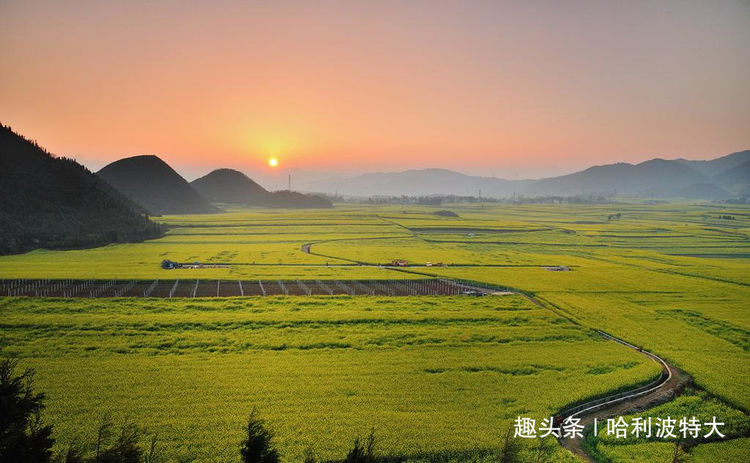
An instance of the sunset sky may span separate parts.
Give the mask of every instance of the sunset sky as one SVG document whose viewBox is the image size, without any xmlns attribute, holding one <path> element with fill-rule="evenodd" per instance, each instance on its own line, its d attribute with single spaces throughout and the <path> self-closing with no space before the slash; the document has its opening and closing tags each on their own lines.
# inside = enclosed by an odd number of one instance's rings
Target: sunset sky
<svg viewBox="0 0 750 463">
<path fill-rule="evenodd" d="M 347 172 L 403 170 L 407 168 L 444 167 L 467 173 L 513 178 L 566 173 L 588 165 L 619 161 L 635 162 L 654 157 L 708 158 L 750 148 L 750 2 L 746 0 L 614 1 L 256 1 L 70 1 L 0 0 L 0 120 L 57 154 L 71 156 L 95 170 L 116 159 L 137 154 L 158 154 L 190 180 L 216 167 L 234 167 L 251 174 L 267 172 L 269 157 L 277 157 L 281 168 Z"/>
</svg>

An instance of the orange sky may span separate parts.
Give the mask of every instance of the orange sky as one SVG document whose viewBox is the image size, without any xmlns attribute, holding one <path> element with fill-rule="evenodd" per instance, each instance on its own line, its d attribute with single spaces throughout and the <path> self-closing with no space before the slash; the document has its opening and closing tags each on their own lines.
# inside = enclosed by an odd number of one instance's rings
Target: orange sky
<svg viewBox="0 0 750 463">
<path fill-rule="evenodd" d="M 112 2 L 4 0 L 0 5 L 0 120 L 58 154 L 76 157 L 94 170 L 120 157 L 148 153 L 158 154 L 191 179 L 216 167 L 235 167 L 250 173 L 263 170 L 268 156 L 278 156 L 282 167 L 349 172 L 435 167 L 510 178 L 566 172 L 590 165 L 616 161 L 640 161 L 654 156 L 708 158 L 750 147 L 750 3 L 743 0 L 707 1 L 372 1 L 316 2 L 144 1 Z"/>
</svg>

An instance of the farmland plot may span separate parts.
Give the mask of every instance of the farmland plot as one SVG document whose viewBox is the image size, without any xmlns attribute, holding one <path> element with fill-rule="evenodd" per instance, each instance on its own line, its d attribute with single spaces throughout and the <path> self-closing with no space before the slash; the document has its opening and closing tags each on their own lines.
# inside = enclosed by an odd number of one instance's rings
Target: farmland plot
<svg viewBox="0 0 750 463">
<path fill-rule="evenodd" d="M 3 321 L 3 351 L 18 355 L 38 370 L 37 383 L 49 396 L 48 418 L 56 424 L 56 433 L 63 442 L 95 423 L 104 412 L 121 419 L 124 415 L 159 432 L 171 457 L 194 457 L 199 461 L 235 461 L 242 423 L 253 406 L 258 406 L 277 431 L 285 458 L 296 459 L 308 443 L 317 442 L 323 458 L 341 458 L 355 436 L 375 427 L 383 450 L 395 454 L 492 448 L 502 428 L 518 414 L 543 418 L 570 402 L 651 379 L 660 372 L 656 363 L 566 321 L 518 296 L 385 298 L 381 297 L 302 297 L 184 300 L 128 299 L 3 299 L 0 311 Z"/>
<path fill-rule="evenodd" d="M 328 211 L 238 211 L 216 215 L 159 217 L 172 228 L 161 240 L 76 251 L 36 251 L 22 255 L 0 257 L 0 278 L 190 279 L 323 281 L 422 278 L 428 275 L 479 281 L 515 289 L 536 297 L 544 309 L 519 296 L 457 297 L 277 297 L 240 299 L 128 300 L 2 299 L 2 348 L 38 368 L 39 386 L 49 394 L 49 415 L 64 440 L 107 411 L 119 417 L 125 413 L 161 433 L 171 457 L 195 457 L 199 461 L 234 461 L 242 422 L 253 405 L 259 405 L 278 432 L 285 459 L 299 459 L 303 448 L 315 441 L 323 458 L 341 458 L 354 436 L 375 427 L 384 451 L 393 454 L 471 450 L 496 446 L 499 432 L 515 414 L 543 417 L 572 402 L 642 382 L 659 373 L 654 363 L 637 353 L 591 334 L 599 328 L 658 354 L 693 377 L 698 387 L 727 406 L 727 413 L 748 416 L 750 383 L 747 374 L 750 340 L 750 211 L 744 206 L 611 204 L 603 205 L 451 205 L 459 217 L 435 217 L 435 208 L 416 206 L 348 206 Z M 634 442 L 623 445 L 603 441 L 599 447 L 612 461 L 658 461 L 671 450 L 670 443 Z M 699 445 L 690 451 L 696 462 L 743 461 L 748 441 L 733 435 L 733 440 Z M 227 268 L 161 270 L 162 259 L 229 263 Z M 376 266 L 398 258 L 413 266 L 396 271 Z"/>
</svg>

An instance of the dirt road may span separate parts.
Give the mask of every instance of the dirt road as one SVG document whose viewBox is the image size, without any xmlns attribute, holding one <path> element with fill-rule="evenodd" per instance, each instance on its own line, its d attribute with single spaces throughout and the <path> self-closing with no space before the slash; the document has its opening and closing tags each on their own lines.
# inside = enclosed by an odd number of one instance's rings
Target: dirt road
<svg viewBox="0 0 750 463">
<path fill-rule="evenodd" d="M 639 412 L 668 401 L 682 393 L 691 380 L 689 376 L 680 370 L 668 364 L 656 355 L 638 348 L 620 339 L 605 333 L 599 332 L 603 337 L 622 344 L 640 352 L 661 365 L 663 370 L 661 377 L 655 382 L 636 389 L 582 404 L 561 414 L 563 419 L 570 417 L 581 419 L 580 425 L 587 426 L 592 425 L 595 418 L 599 423 L 599 430 L 606 422 L 606 418 Z M 575 439 L 565 438 L 559 440 L 562 445 L 583 461 L 590 462 L 596 461 L 584 450 L 582 439 Z"/>
</svg>

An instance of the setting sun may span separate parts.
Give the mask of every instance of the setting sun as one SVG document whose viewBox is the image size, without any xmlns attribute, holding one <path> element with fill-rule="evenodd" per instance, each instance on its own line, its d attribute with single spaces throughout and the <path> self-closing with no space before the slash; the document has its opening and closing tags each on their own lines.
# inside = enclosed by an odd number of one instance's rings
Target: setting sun
<svg viewBox="0 0 750 463">
<path fill-rule="evenodd" d="M 278 164 L 278 159 L 276 158 L 270 158 L 268 161 L 269 166 L 272 167 L 276 167 Z"/>
</svg>

